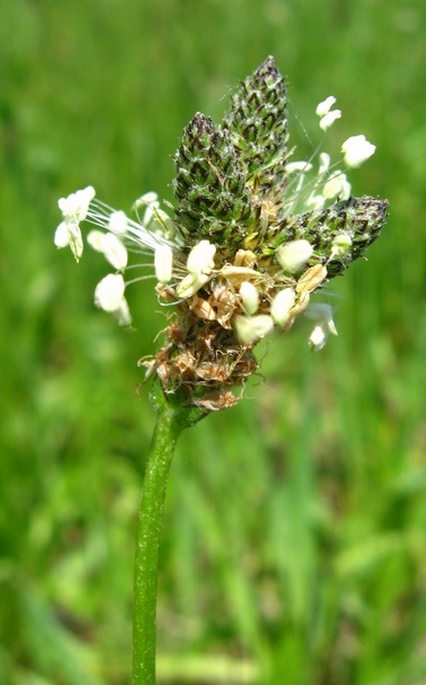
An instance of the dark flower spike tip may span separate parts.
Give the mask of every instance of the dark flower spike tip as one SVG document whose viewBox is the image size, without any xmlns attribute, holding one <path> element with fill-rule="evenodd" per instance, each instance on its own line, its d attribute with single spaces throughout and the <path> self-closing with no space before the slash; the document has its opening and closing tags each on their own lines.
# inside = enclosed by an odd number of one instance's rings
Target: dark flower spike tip
<svg viewBox="0 0 426 685">
<path fill-rule="evenodd" d="M 246 178 L 239 154 L 232 144 L 226 131 L 216 127 L 212 120 L 201 113 L 197 113 L 182 134 L 178 150 L 174 158 L 177 174 L 173 182 L 174 193 L 179 202 L 176 215 L 180 230 L 187 235 L 189 244 L 204 238 L 213 238 L 219 243 L 240 242 L 244 234 L 244 226 L 251 212 L 251 196 L 246 183 Z"/>
</svg>

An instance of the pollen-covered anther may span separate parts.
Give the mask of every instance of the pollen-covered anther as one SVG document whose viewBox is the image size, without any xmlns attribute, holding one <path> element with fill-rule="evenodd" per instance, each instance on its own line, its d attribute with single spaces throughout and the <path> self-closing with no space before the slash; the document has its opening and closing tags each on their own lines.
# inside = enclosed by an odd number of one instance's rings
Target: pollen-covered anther
<svg viewBox="0 0 426 685">
<path fill-rule="evenodd" d="M 337 119 L 341 118 L 342 114 L 341 110 L 336 109 L 330 111 L 320 119 L 319 125 L 322 130 L 325 131 L 332 126 Z"/>
<path fill-rule="evenodd" d="M 293 288 L 285 288 L 278 293 L 273 300 L 271 306 L 271 316 L 276 324 L 283 328 L 287 325 L 292 317 L 291 312 L 296 300 L 296 294 Z"/>
<path fill-rule="evenodd" d="M 323 101 L 319 103 L 316 109 L 316 115 L 320 117 L 319 125 L 322 130 L 327 130 L 336 120 L 340 118 L 342 114 L 341 110 L 331 110 L 332 106 L 336 103 L 336 98 L 333 96 L 329 96 Z"/>
<path fill-rule="evenodd" d="M 185 299 L 191 296 L 210 280 L 211 273 L 214 268 L 214 258 L 216 251 L 216 246 L 207 240 L 202 240 L 193 247 L 188 256 L 187 263 L 187 269 L 189 273 L 181 282 L 177 287 L 176 292 L 179 298 Z"/>
<path fill-rule="evenodd" d="M 55 245 L 59 248 L 63 248 L 69 246 L 77 262 L 78 262 L 83 252 L 83 242 L 79 225 L 86 217 L 89 211 L 90 203 L 95 196 L 95 191 L 92 185 L 71 194 L 65 198 L 58 199 L 58 206 L 62 213 L 63 220 L 56 229 L 54 239 Z"/>
<path fill-rule="evenodd" d="M 202 240 L 193 247 L 189 254 L 187 261 L 187 268 L 189 272 L 193 274 L 210 273 L 214 267 L 214 258 L 216 251 L 216 246 L 207 240 Z"/>
<path fill-rule="evenodd" d="M 278 262 L 285 272 L 292 274 L 300 270 L 310 257 L 312 256 L 313 248 L 309 242 L 303 238 L 299 240 L 295 240 L 284 244 L 277 249 L 275 255 Z"/>
<path fill-rule="evenodd" d="M 94 297 L 95 305 L 107 312 L 111 313 L 117 318 L 119 325 L 129 325 L 131 322 L 131 317 L 127 302 L 124 296 L 125 286 L 124 280 L 121 274 L 109 274 L 100 281 L 96 287 Z"/>
<path fill-rule="evenodd" d="M 315 112 L 317 116 L 321 118 L 325 116 L 331 109 L 331 108 L 336 102 L 336 97 L 334 96 L 328 96 L 325 100 L 321 101 L 317 106 Z"/>
<path fill-rule="evenodd" d="M 274 326 L 274 322 L 271 316 L 267 315 L 259 314 L 260 315 L 250 316 L 239 315 L 234 318 L 234 325 L 240 343 L 244 345 L 252 345 L 272 333 Z"/>
<path fill-rule="evenodd" d="M 94 297 L 96 305 L 105 311 L 110 312 L 115 311 L 119 306 L 124 294 L 125 286 L 123 277 L 121 275 L 109 274 L 100 281 L 96 287 Z"/>
<path fill-rule="evenodd" d="M 259 307 L 259 303 L 260 299 L 258 290 L 251 282 L 247 281 L 243 281 L 240 287 L 239 292 L 243 305 L 244 309 L 247 314 L 252 315 L 256 313 Z"/>
<path fill-rule="evenodd" d="M 170 246 L 166 245 L 159 245 L 154 252 L 154 264 L 155 274 L 158 281 L 163 284 L 169 283 L 172 278 L 173 266 L 173 252 Z"/>
<path fill-rule="evenodd" d="M 358 167 L 365 161 L 374 154 L 376 147 L 368 141 L 364 135 L 356 135 L 348 138 L 342 145 L 341 149 L 344 154 L 344 160 L 347 166 L 354 168 Z"/>
</svg>

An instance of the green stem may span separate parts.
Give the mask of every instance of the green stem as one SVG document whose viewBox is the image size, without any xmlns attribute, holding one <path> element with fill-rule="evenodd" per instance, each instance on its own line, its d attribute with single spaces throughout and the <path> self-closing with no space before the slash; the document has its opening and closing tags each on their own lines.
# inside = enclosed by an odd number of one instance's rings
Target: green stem
<svg viewBox="0 0 426 685">
<path fill-rule="evenodd" d="M 205 416 L 204 412 L 195 408 L 188 409 L 181 406 L 176 399 L 173 403 L 167 402 L 157 384 L 154 389 L 154 405 L 157 412 L 157 420 L 144 480 L 136 547 L 134 585 L 133 658 L 133 685 L 155 685 L 156 637 L 156 610 L 158 563 L 164 506 L 169 471 L 177 440 L 181 432 Z"/>
</svg>

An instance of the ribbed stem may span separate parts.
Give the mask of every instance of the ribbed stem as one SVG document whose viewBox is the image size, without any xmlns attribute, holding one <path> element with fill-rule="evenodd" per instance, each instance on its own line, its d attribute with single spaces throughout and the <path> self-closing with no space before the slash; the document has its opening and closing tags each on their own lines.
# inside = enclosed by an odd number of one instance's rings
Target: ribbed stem
<svg viewBox="0 0 426 685">
<path fill-rule="evenodd" d="M 158 565 L 159 553 L 165 498 L 170 467 L 178 437 L 183 430 L 205 416 L 205 412 L 197 409 L 186 409 L 177 404 L 170 404 L 164 398 L 161 389 L 157 388 L 157 394 L 154 402 L 157 412 L 157 420 L 144 479 L 136 547 L 134 583 L 133 636 L 133 685 L 155 685 L 156 639 L 156 612 Z"/>
</svg>

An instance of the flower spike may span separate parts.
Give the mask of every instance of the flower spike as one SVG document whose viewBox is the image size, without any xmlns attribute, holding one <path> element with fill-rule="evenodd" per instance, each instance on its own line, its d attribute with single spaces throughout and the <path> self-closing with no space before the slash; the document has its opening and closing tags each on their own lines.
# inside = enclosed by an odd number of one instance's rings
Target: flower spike
<svg viewBox="0 0 426 685">
<path fill-rule="evenodd" d="M 230 407 L 240 399 L 246 381 L 259 367 L 252 349 L 275 330 L 286 333 L 302 312 L 315 324 L 308 341 L 313 350 L 321 350 L 329 335 L 337 334 L 330 305 L 312 300 L 323 285 L 344 272 L 377 239 L 386 220 L 388 201 L 369 196 L 352 197 L 350 181 L 324 150 L 308 161 L 295 160 L 288 145 L 287 86 L 273 58 L 269 57 L 234 89 L 230 106 L 221 123 L 216 124 L 207 116 L 198 112 L 183 131 L 174 160 L 177 172 L 172 184 L 175 206 L 162 207 L 156 193 L 145 193 L 134 204 L 135 220 L 98 200 L 91 185 L 58 201 L 63 216 L 53 239 L 58 248 L 69 246 L 77 262 L 82 257 L 84 243 L 80 225 L 86 219 L 94 228 L 87 236 L 88 245 L 102 254 L 113 269 L 95 288 L 95 304 L 115 316 L 121 325 L 130 325 L 131 317 L 125 294 L 128 287 L 146 278 L 153 278 L 158 299 L 172 314 L 164 332 L 165 342 L 152 358 L 141 360 L 149 376 L 157 374 L 167 398 L 176 397 L 186 406 L 200 407 L 206 412 Z M 363 135 L 351 136 L 342 145 L 343 161 L 348 169 L 359 166 L 376 151 Z M 315 108 L 321 130 L 327 130 L 341 115 L 341 111 L 333 108 L 337 99 L 330 95 Z"/>
</svg>

